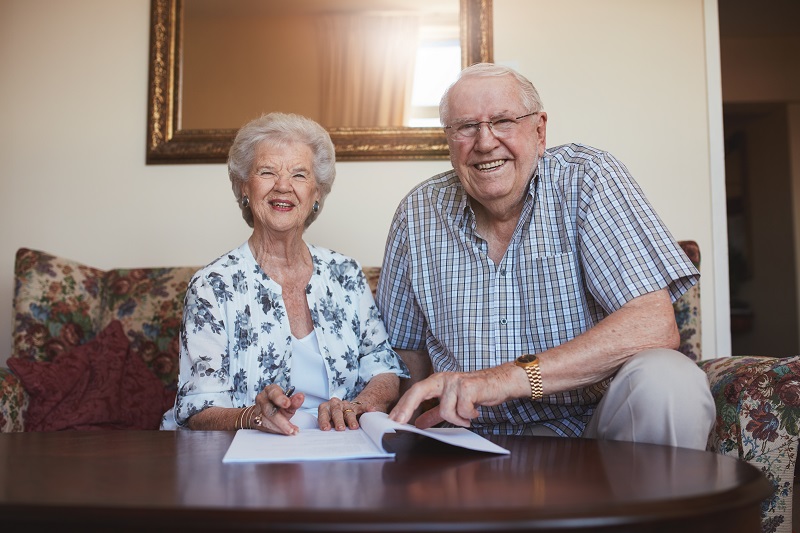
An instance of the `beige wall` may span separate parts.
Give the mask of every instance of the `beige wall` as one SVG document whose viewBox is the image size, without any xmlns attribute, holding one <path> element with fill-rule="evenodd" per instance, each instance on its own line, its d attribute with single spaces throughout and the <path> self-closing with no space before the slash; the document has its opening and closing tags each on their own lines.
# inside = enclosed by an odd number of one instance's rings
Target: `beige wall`
<svg viewBox="0 0 800 533">
<path fill-rule="evenodd" d="M 144 165 L 145 146 L 149 0 L 0 0 L 0 167 L 3 173 L 0 207 L 0 363 L 10 348 L 13 253 L 21 246 L 37 248 L 103 268 L 202 264 L 242 242 L 249 234 L 233 202 L 223 165 Z M 677 239 L 696 239 L 704 250 L 703 283 L 704 353 L 715 353 L 709 143 L 705 57 L 704 0 L 547 0 L 494 0 L 495 61 L 512 65 L 531 78 L 539 88 L 550 116 L 549 145 L 577 141 L 608 149 L 624 160 Z M 405 192 L 421 179 L 449 168 L 447 161 L 339 163 L 337 182 L 320 219 L 307 233 L 307 240 L 350 254 L 365 264 L 379 264 L 392 211 Z"/>
</svg>

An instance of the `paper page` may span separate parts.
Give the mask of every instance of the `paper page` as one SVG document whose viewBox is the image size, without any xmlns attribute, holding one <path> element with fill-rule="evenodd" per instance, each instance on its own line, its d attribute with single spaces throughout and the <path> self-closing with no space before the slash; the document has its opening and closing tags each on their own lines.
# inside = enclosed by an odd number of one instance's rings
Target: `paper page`
<svg viewBox="0 0 800 533">
<path fill-rule="evenodd" d="M 360 430 L 331 431 L 322 431 L 318 429 L 302 429 L 297 435 L 289 436 L 267 433 L 256 430 L 238 430 L 223 459 L 223 463 L 250 462 L 287 462 L 337 460 L 371 458 L 394 458 L 394 453 L 389 453 L 375 446 L 365 432 Z"/>
<path fill-rule="evenodd" d="M 397 431 L 407 431 L 423 435 L 454 446 L 477 451 L 508 455 L 509 451 L 464 428 L 434 428 L 423 430 L 409 424 L 401 424 L 389 419 L 387 414 L 379 412 L 365 413 L 360 416 L 361 430 L 323 431 L 318 429 L 316 416 L 299 410 L 291 419 L 302 430 L 294 436 L 280 435 L 253 430 L 238 430 L 223 459 L 224 463 L 252 462 L 261 463 L 360 459 L 369 458 L 391 458 L 396 455 L 382 449 L 382 436 L 386 433 L 393 433 Z"/>
<path fill-rule="evenodd" d="M 407 431 L 423 435 L 454 446 L 477 451 L 509 455 L 510 451 L 495 444 L 481 436 L 464 428 L 438 428 L 420 429 L 410 424 L 401 424 L 390 419 L 386 413 L 378 412 L 363 413 L 360 418 L 360 424 L 380 448 L 382 435 L 388 432 Z"/>
<path fill-rule="evenodd" d="M 310 412 L 302 410 L 297 410 L 290 420 L 292 423 L 302 430 L 305 429 L 318 429 L 318 421 L 317 417 Z"/>
</svg>

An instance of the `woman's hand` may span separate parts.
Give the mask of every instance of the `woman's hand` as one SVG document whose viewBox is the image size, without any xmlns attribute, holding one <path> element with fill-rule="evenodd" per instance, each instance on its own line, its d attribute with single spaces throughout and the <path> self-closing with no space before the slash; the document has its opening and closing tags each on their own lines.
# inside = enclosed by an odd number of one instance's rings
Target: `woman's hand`
<svg viewBox="0 0 800 533">
<path fill-rule="evenodd" d="M 288 435 L 293 435 L 300 431 L 298 427 L 290 422 L 291 418 L 302 405 L 304 400 L 304 393 L 298 393 L 288 397 L 280 386 L 276 384 L 271 384 L 266 387 L 256 396 L 254 408 L 249 416 L 252 428 L 267 432 Z"/>
<path fill-rule="evenodd" d="M 347 428 L 352 429 L 359 429 L 358 417 L 363 413 L 372 410 L 359 401 L 344 401 L 334 397 L 327 402 L 321 404 L 318 408 L 318 418 L 319 428 L 324 431 L 328 431 L 333 427 L 338 431 L 343 431 Z"/>
<path fill-rule="evenodd" d="M 319 406 L 318 411 L 318 418 L 319 428 L 324 431 L 330 430 L 332 426 L 338 431 L 342 431 L 346 428 L 359 429 L 358 417 L 365 412 L 379 411 L 386 412 L 396 402 L 399 395 L 399 379 L 397 375 L 392 373 L 383 373 L 372 377 L 365 387 L 358 395 L 354 401 L 344 401 L 334 397 Z"/>
</svg>

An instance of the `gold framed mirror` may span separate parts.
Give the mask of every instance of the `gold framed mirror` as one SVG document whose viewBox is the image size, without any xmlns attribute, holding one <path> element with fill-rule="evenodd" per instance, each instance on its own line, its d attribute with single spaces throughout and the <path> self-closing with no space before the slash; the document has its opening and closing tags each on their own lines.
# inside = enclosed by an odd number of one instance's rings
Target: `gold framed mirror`
<svg viewBox="0 0 800 533">
<path fill-rule="evenodd" d="M 183 86 L 186 82 L 183 40 L 185 29 L 185 4 L 194 0 L 151 0 L 151 25 L 146 164 L 195 163 L 224 163 L 236 132 L 234 127 L 183 127 Z M 381 126 L 353 127 L 327 127 L 336 148 L 337 161 L 415 159 L 446 159 L 449 155 L 442 127 Z M 459 2 L 459 32 L 461 67 L 480 62 L 493 61 L 492 36 L 492 0 L 454 0 Z"/>
</svg>

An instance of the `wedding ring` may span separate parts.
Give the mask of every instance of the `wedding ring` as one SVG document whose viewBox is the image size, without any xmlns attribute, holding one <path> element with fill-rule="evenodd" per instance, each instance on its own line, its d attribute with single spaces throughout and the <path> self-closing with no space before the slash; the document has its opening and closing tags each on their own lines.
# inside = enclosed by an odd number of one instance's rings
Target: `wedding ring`
<svg viewBox="0 0 800 533">
<path fill-rule="evenodd" d="M 346 413 L 349 412 L 354 412 L 354 410 L 352 409 L 346 409 L 342 412 Z"/>
<path fill-rule="evenodd" d="M 351 401 L 353 402 L 349 402 L 353 405 L 361 405 L 363 404 L 359 401 Z"/>
<path fill-rule="evenodd" d="M 254 422 L 256 426 L 262 426 L 262 419 L 260 415 L 258 415 L 254 418 Z"/>
</svg>

